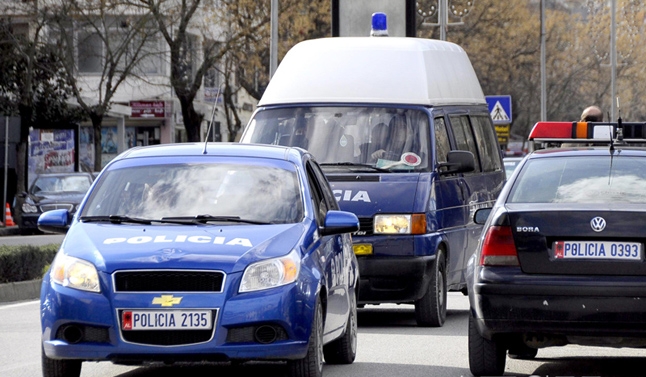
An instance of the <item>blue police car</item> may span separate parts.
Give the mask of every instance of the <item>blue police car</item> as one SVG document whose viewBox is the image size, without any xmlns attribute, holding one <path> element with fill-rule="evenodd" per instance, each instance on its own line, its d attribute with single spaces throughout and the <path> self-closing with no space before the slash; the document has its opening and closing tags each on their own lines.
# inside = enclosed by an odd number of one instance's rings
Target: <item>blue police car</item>
<svg viewBox="0 0 646 377">
<path fill-rule="evenodd" d="M 523 160 L 503 189 L 494 207 L 475 211 L 475 221 L 485 225 L 477 249 L 469 263 L 467 282 L 471 309 L 468 334 L 470 371 L 475 375 L 502 375 L 507 357 L 532 359 L 541 348 L 568 345 L 646 348 L 646 275 L 644 225 L 646 221 L 646 150 L 643 146 L 646 123 L 618 123 L 561 122 L 538 122 L 531 133 L 529 139 L 549 147 L 534 152 Z M 551 148 L 566 141 L 571 147 Z"/>
<path fill-rule="evenodd" d="M 106 166 L 73 216 L 66 210 L 49 211 L 39 216 L 39 229 L 67 233 L 59 251 L 43 280 L 41 295 L 42 359 L 44 377 L 80 376 L 82 361 L 106 361 L 129 365 L 152 362 L 273 360 L 286 362 L 290 376 L 321 376 L 323 363 L 346 364 L 354 362 L 357 346 L 356 305 L 359 274 L 350 234 L 360 227 L 355 214 L 341 211 L 320 168 L 310 154 L 297 148 L 222 143 L 205 145 L 196 143 L 133 148 L 122 154 Z"/>
</svg>

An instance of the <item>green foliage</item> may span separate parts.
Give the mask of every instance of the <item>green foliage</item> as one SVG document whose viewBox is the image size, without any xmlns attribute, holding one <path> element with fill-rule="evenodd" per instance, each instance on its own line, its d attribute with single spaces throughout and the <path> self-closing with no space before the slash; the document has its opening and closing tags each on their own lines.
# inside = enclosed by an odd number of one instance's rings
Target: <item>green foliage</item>
<svg viewBox="0 0 646 377">
<path fill-rule="evenodd" d="M 31 280 L 41 278 L 47 267 L 53 260 L 58 250 L 60 245 L 56 244 L 50 244 L 43 246 L 34 246 L 30 245 L 10 246 L 4 245 L 0 246 L 0 283 L 5 283 Z"/>
</svg>

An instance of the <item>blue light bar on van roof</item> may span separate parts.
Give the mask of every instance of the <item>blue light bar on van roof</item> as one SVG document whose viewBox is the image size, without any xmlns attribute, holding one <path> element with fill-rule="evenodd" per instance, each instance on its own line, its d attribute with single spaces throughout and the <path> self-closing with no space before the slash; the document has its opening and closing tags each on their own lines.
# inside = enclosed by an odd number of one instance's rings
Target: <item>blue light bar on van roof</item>
<svg viewBox="0 0 646 377">
<path fill-rule="evenodd" d="M 385 13 L 380 12 L 376 12 L 372 14 L 372 26 L 370 36 L 388 36 L 387 23 L 387 17 Z"/>
<path fill-rule="evenodd" d="M 623 131 L 623 139 L 627 142 L 635 142 L 642 143 L 646 142 L 646 123 L 640 122 L 624 122 L 620 123 L 616 122 L 537 122 L 530 133 L 528 139 L 538 141 L 562 141 L 575 142 L 604 141 L 609 142 L 611 138 L 615 138 L 615 131 L 620 124 Z"/>
</svg>

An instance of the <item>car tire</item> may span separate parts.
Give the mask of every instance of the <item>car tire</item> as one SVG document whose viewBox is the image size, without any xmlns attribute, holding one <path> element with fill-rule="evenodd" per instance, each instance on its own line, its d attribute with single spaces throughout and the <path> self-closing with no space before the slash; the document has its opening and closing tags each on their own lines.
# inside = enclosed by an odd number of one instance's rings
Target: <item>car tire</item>
<svg viewBox="0 0 646 377">
<path fill-rule="evenodd" d="M 291 360 L 287 362 L 288 370 L 288 375 L 291 377 L 322 377 L 323 359 L 323 317 L 322 306 L 319 299 L 317 298 L 313 321 L 308 346 L 308 350 L 306 355 L 303 359 L 295 360 Z"/>
<path fill-rule="evenodd" d="M 482 337 L 478 330 L 472 312 L 469 316 L 468 346 L 469 360 L 469 365 L 471 373 L 475 376 L 500 376 L 504 373 L 506 358 L 506 350 L 504 344 L 494 339 L 490 340 Z"/>
<path fill-rule="evenodd" d="M 426 292 L 423 297 L 415 302 L 415 315 L 418 326 L 426 327 L 440 327 L 444 324 L 446 317 L 447 286 L 446 281 L 446 262 L 444 250 L 439 249 L 436 254 L 436 257 L 429 283 Z"/>
<path fill-rule="evenodd" d="M 352 295 L 351 300 L 346 327 L 344 334 L 339 338 L 328 344 L 323 347 L 325 362 L 329 364 L 352 364 L 356 358 L 357 344 L 357 312 L 356 295 Z"/>
<path fill-rule="evenodd" d="M 79 377 L 81 373 L 81 360 L 61 360 L 51 359 L 47 357 L 43 349 L 41 347 L 41 362 L 43 377 Z"/>
</svg>

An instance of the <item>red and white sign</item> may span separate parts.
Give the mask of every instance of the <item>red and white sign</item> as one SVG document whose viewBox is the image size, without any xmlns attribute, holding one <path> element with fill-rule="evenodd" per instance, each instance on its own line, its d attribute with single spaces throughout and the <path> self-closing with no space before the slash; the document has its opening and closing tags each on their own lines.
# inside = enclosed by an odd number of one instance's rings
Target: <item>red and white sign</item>
<svg viewBox="0 0 646 377">
<path fill-rule="evenodd" d="M 166 118 L 166 105 L 165 101 L 130 101 L 131 113 L 131 118 Z"/>
</svg>

